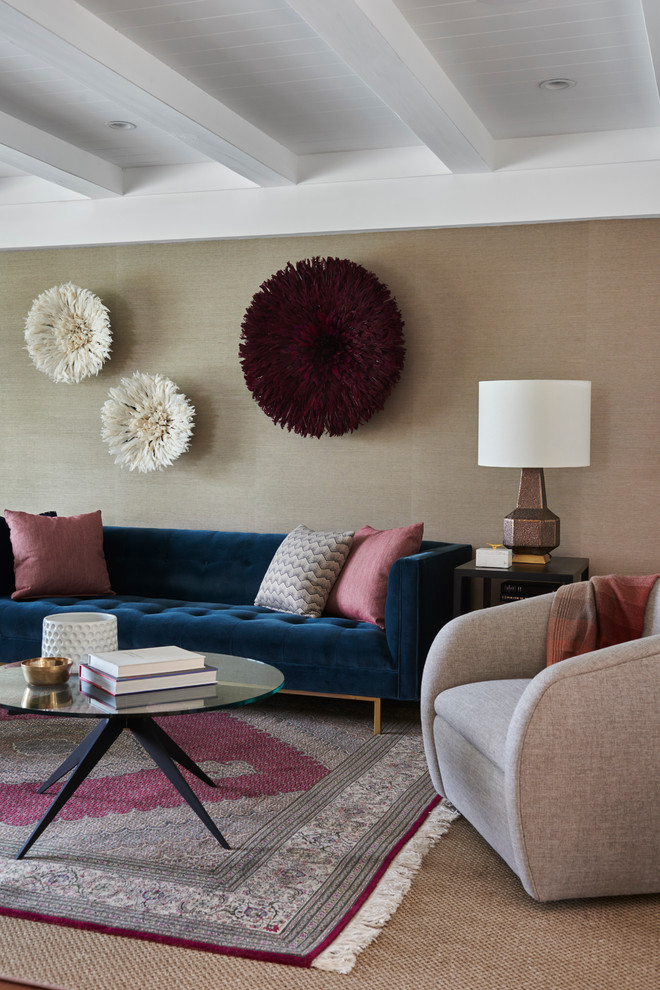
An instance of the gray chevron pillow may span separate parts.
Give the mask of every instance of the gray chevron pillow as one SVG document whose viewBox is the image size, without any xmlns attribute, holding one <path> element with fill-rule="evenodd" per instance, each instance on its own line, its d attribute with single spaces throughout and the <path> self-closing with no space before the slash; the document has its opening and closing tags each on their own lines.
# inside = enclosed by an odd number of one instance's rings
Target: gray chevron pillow
<svg viewBox="0 0 660 990">
<path fill-rule="evenodd" d="M 273 558 L 263 579 L 254 604 L 271 608 L 276 610 L 317 617 L 321 616 L 332 587 L 344 564 L 349 552 L 354 532 L 324 532 L 312 531 L 303 525 L 299 525 L 283 540 Z"/>
</svg>

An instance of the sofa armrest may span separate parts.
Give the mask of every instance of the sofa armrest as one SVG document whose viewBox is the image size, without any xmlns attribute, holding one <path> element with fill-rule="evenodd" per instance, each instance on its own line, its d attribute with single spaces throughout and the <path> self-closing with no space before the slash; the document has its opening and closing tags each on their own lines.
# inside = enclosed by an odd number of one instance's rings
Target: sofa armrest
<svg viewBox="0 0 660 990">
<path fill-rule="evenodd" d="M 527 687 L 516 708 L 507 736 L 505 755 L 506 802 L 518 872 L 527 890 L 540 900 L 660 891 L 660 835 L 656 826 L 660 818 L 660 712 L 657 701 L 660 684 L 660 635 L 654 635 L 568 659 L 543 670 Z"/>
<path fill-rule="evenodd" d="M 385 611 L 385 626 L 389 649 L 395 661 L 399 676 L 398 698 L 414 701 L 419 698 L 421 675 L 427 652 L 438 630 L 452 617 L 453 575 L 455 567 L 471 559 L 472 549 L 470 545 L 442 543 L 431 549 L 397 560 L 390 570 Z"/>
</svg>

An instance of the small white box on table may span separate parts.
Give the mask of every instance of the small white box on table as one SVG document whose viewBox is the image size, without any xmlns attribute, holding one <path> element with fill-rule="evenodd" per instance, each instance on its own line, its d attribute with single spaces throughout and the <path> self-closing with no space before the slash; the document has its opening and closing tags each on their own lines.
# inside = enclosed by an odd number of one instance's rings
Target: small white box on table
<svg viewBox="0 0 660 990">
<path fill-rule="evenodd" d="M 476 549 L 476 566 L 502 568 L 507 568 L 512 565 L 513 555 L 513 551 L 502 546 L 490 546 Z"/>
</svg>

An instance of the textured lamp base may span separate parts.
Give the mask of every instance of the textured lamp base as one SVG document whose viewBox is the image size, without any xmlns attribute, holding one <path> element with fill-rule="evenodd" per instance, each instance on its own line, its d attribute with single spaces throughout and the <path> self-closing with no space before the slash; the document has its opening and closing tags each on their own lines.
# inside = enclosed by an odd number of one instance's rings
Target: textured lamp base
<svg viewBox="0 0 660 990">
<path fill-rule="evenodd" d="M 503 545 L 513 550 L 514 562 L 525 563 L 547 563 L 551 553 L 560 543 L 560 518 L 547 508 L 543 469 L 539 468 L 522 468 L 517 508 L 504 518 L 503 537 Z"/>
</svg>

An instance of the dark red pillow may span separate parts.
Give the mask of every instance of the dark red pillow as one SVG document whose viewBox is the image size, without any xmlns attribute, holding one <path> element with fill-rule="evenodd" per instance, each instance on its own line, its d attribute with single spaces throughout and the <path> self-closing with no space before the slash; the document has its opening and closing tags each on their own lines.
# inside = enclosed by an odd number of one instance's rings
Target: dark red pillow
<svg viewBox="0 0 660 990">
<path fill-rule="evenodd" d="M 9 528 L 4 517 L 0 516 L 0 596 L 8 596 L 15 590 L 14 563 Z M 54 511 L 48 511 L 40 514 L 47 516 L 55 516 L 58 514 Z"/>
<path fill-rule="evenodd" d="M 15 600 L 26 600 L 52 596 L 73 597 L 91 597 L 112 595 L 103 548 L 103 532 L 101 511 L 66 517 L 50 517 L 9 510 L 5 510 L 5 519 L 9 528 L 13 557 L 16 590 L 10 596 Z"/>
</svg>

